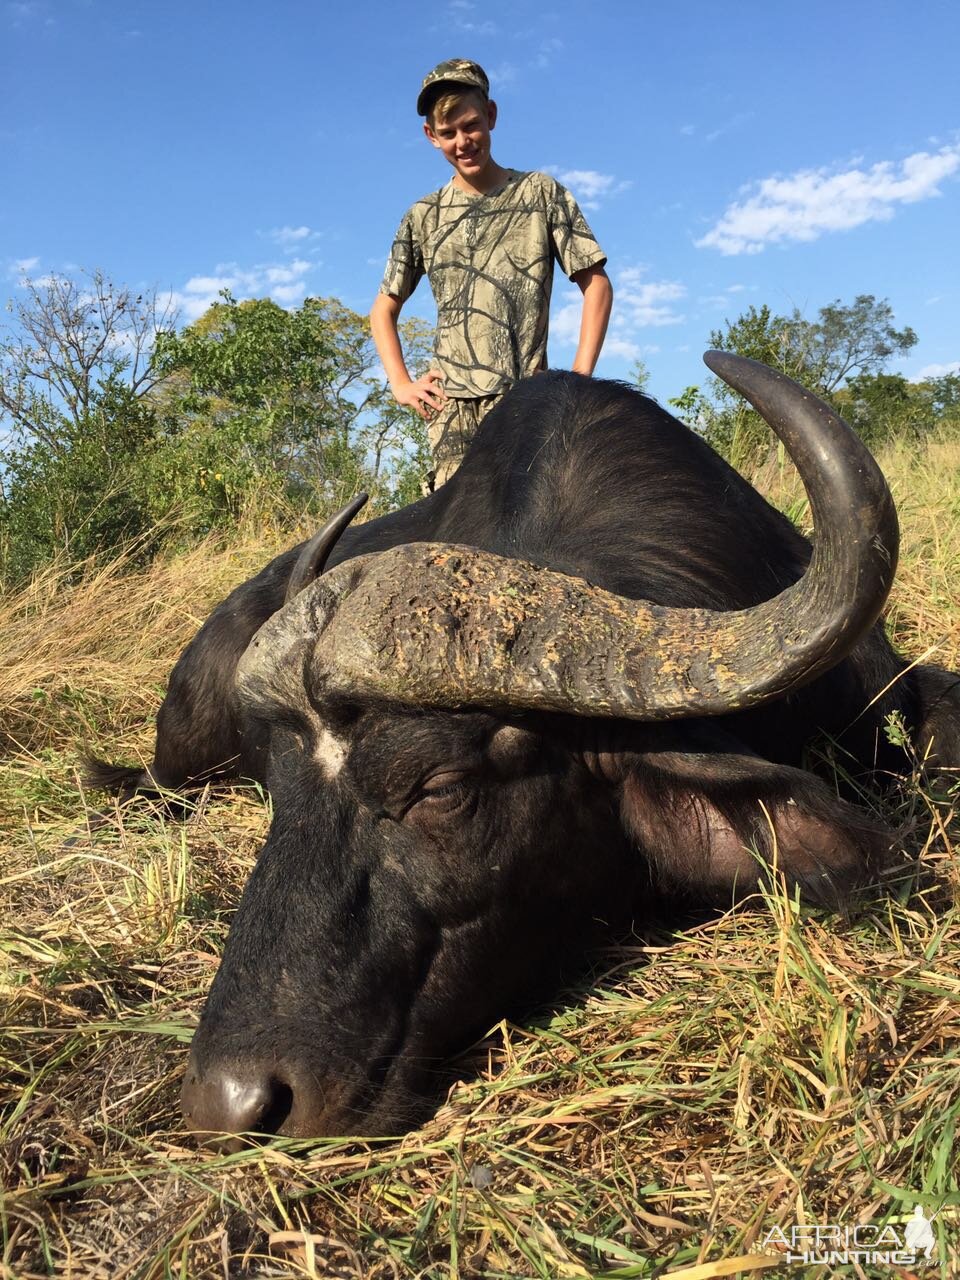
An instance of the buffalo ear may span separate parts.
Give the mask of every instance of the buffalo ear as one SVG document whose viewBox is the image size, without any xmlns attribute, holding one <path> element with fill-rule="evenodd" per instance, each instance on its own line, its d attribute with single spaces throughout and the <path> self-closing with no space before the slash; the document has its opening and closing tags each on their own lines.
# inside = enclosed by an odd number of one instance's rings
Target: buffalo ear
<svg viewBox="0 0 960 1280">
<path fill-rule="evenodd" d="M 720 730 L 702 730 L 714 740 L 714 751 L 669 750 L 645 752 L 634 756 L 621 785 L 621 812 L 623 825 L 648 860 L 657 879 L 667 886 L 688 890 L 711 901 L 723 903 L 749 894 L 775 871 L 782 873 L 790 886 L 798 885 L 808 899 L 836 907 L 864 879 L 890 842 L 888 833 L 859 810 L 836 797 L 819 779 L 801 770 L 771 763 L 753 754 Z"/>
</svg>

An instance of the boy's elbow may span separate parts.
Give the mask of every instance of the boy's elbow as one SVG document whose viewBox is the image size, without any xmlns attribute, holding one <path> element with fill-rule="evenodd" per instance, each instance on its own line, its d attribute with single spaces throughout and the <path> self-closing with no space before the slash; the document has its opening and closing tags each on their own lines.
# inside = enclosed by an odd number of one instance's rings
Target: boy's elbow
<svg viewBox="0 0 960 1280">
<path fill-rule="evenodd" d="M 594 305 L 608 314 L 612 307 L 614 292 L 612 283 L 603 266 L 595 269 L 584 288 L 585 301 L 588 297 Z"/>
<path fill-rule="evenodd" d="M 571 277 L 572 281 L 577 284 L 583 293 L 591 292 L 612 299 L 613 295 L 612 283 L 603 264 L 599 264 L 584 269 Z"/>
<path fill-rule="evenodd" d="M 376 295 L 368 316 L 373 324 L 380 319 L 389 320 L 398 316 L 402 305 L 399 299 L 390 294 L 380 292 Z"/>
</svg>

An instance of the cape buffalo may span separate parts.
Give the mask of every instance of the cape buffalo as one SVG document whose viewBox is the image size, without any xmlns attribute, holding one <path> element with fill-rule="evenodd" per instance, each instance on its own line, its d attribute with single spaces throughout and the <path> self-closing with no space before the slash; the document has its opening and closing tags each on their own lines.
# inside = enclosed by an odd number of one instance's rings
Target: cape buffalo
<svg viewBox="0 0 960 1280">
<path fill-rule="evenodd" d="M 268 839 L 244 892 L 192 1049 L 182 1100 L 188 1124 L 199 1131 L 318 1134 L 395 1132 L 416 1122 L 433 1088 L 437 1064 L 527 995 L 542 990 L 598 930 L 626 922 L 643 891 L 658 883 L 725 902 L 752 890 L 770 863 L 814 900 L 836 902 L 864 879 L 889 840 L 876 822 L 803 767 L 804 746 L 819 732 L 834 738 L 852 771 L 903 769 L 905 755 L 884 723 L 895 712 L 910 726 L 917 751 L 947 768 L 960 762 L 959 677 L 932 667 L 907 668 L 875 624 L 895 571 L 898 529 L 889 490 L 869 454 L 830 408 L 770 369 L 725 353 L 709 353 L 707 364 L 752 401 L 785 443 L 806 485 L 816 528 L 814 548 L 700 439 L 653 402 L 628 387 L 555 372 L 520 383 L 487 418 L 457 474 L 430 499 L 344 534 L 317 578 L 335 531 L 278 559 L 217 609 L 177 666 L 159 723 L 153 781 L 174 786 L 231 758 L 270 787 L 275 811 Z M 151 779 L 101 766 L 101 777 L 123 787 Z"/>
</svg>

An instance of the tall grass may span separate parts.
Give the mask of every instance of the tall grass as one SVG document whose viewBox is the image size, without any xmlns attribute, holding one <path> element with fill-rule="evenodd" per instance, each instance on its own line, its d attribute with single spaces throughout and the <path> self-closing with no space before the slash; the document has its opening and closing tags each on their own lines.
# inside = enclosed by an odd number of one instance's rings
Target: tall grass
<svg viewBox="0 0 960 1280">
<path fill-rule="evenodd" d="M 939 1256 L 924 1275 L 960 1275 L 960 1196 L 955 1149 L 960 1116 L 960 803 L 957 786 L 931 790 L 915 778 L 881 802 L 906 851 L 917 858 L 847 921 L 803 908 L 779 891 L 731 914 L 652 925 L 596 957 L 594 980 L 523 1026 L 499 1025 L 459 1063 L 459 1081 L 428 1125 L 400 1141 L 282 1141 L 227 1157 L 199 1150 L 182 1130 L 176 1099 L 189 1040 L 236 901 L 269 822 L 269 800 L 255 789 L 203 797 L 185 824 L 143 805 L 107 808 L 84 792 L 76 762 L 87 746 L 122 760 L 150 757 L 153 719 L 171 663 L 213 603 L 282 547 L 282 531 L 247 526 L 229 544 L 213 542 L 130 575 L 124 565 L 40 575 L 23 594 L 0 601 L 0 781 L 2 1017 L 0 1276 L 128 1278 L 255 1276 L 428 1277 L 707 1277 L 738 1274 L 814 1275 L 758 1248 L 774 1225 L 904 1221 L 918 1201 L 935 1217 Z M 888 617 L 907 653 L 960 668 L 960 443 L 941 439 L 919 453 L 891 452 L 883 460 L 901 506 L 903 563 Z M 762 483 L 803 520 L 803 500 L 785 469 Z"/>
</svg>

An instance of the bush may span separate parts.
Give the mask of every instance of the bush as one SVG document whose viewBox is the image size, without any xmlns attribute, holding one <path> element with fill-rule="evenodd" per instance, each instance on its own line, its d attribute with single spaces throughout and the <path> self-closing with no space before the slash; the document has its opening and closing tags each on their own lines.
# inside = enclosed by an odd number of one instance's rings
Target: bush
<svg viewBox="0 0 960 1280">
<path fill-rule="evenodd" d="M 26 299 L 14 307 L 18 324 L 0 345 L 0 420 L 12 428 L 12 442 L 0 480 L 0 586 L 13 587 L 51 559 L 66 556 L 73 563 L 134 546 L 133 560 L 148 558 L 164 538 L 187 542 L 236 523 L 251 505 L 320 516 L 366 488 L 381 507 L 402 504 L 419 496 L 430 455 L 421 420 L 396 404 L 383 382 L 367 321 L 334 299 L 311 298 L 290 312 L 268 299 L 237 302 L 227 293 L 193 325 L 179 333 L 153 298 L 134 297 L 96 272 L 82 282 L 57 277 L 26 288 Z M 430 333 L 420 322 L 408 320 L 401 328 L 411 365 L 423 366 Z"/>
</svg>

